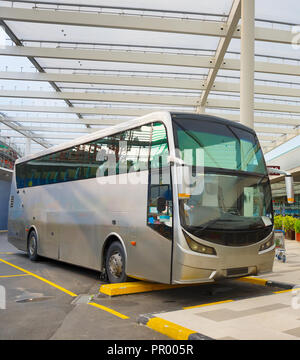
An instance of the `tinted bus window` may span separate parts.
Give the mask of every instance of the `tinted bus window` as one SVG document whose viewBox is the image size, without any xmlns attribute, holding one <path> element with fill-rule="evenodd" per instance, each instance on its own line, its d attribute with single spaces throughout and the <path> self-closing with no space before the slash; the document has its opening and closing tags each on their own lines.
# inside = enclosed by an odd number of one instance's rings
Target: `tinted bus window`
<svg viewBox="0 0 300 360">
<path fill-rule="evenodd" d="M 152 124 L 148 124 L 132 129 L 131 129 L 83 144 L 38 158 L 21 164 L 16 165 L 17 188 L 28 187 L 94 178 L 100 176 L 116 175 L 129 172 L 134 172 L 148 169 Z M 161 153 L 164 146 L 160 144 L 166 141 L 165 135 L 159 140 L 159 135 L 164 128 L 161 123 L 157 126 L 155 124 L 153 133 L 156 139 L 156 146 L 152 157 L 157 156 Z"/>
</svg>

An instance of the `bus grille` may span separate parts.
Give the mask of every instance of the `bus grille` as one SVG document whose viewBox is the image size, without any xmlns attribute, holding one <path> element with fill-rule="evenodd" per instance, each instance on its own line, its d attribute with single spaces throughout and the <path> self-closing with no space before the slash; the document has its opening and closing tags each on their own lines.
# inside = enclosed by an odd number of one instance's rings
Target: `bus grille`
<svg viewBox="0 0 300 360">
<path fill-rule="evenodd" d="M 212 243 L 221 245 L 226 246 L 238 247 L 251 245 L 259 242 L 264 239 L 271 234 L 272 230 L 272 226 L 261 229 L 247 230 L 220 230 L 206 229 L 202 231 L 196 228 L 192 228 L 186 227 L 186 230 L 195 236 Z"/>
<path fill-rule="evenodd" d="M 244 275 L 248 274 L 249 270 L 248 271 L 248 267 L 245 267 L 241 268 L 237 268 L 227 269 L 227 276 L 233 276 Z"/>
</svg>

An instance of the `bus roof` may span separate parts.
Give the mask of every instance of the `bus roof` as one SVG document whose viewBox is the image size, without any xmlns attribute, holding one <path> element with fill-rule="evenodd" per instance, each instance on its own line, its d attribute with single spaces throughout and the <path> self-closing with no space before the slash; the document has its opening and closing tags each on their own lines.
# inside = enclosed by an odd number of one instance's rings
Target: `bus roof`
<svg viewBox="0 0 300 360">
<path fill-rule="evenodd" d="M 220 123 L 225 125 L 237 127 L 243 130 L 249 131 L 253 133 L 254 134 L 256 134 L 254 130 L 240 123 L 234 121 L 228 120 L 224 118 L 211 115 L 207 114 L 186 113 L 182 112 L 180 113 L 175 112 L 171 112 L 171 114 L 172 118 L 176 118 L 181 119 L 179 118 L 189 119 L 193 119 L 197 120 L 215 122 Z"/>
</svg>

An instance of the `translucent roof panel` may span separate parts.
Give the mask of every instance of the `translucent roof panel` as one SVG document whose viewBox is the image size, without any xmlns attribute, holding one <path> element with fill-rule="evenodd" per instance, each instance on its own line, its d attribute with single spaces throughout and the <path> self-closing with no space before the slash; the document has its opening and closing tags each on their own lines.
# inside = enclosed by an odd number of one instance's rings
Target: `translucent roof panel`
<svg viewBox="0 0 300 360">
<path fill-rule="evenodd" d="M 149 31 L 128 30 L 98 27 L 90 27 L 46 24 L 38 23 L 17 22 L 7 21 L 6 23 L 20 40 L 54 41 L 63 44 L 64 42 L 77 43 L 87 43 L 92 44 L 88 47 L 93 49 L 93 44 L 102 43 L 110 44 L 115 43 L 122 45 L 158 46 L 162 47 L 169 46 L 183 48 L 187 46 L 190 47 L 210 50 L 214 50 L 218 43 L 218 38 L 205 36 Z"/>
<path fill-rule="evenodd" d="M 210 17 L 217 16 L 223 16 L 228 14 L 233 0 L 211 0 L 208 2 L 205 0 L 199 0 L 196 2 L 193 0 L 186 0 L 183 4 L 181 0 L 173 0 L 171 3 L 167 0 L 153 0 L 150 2 L 146 1 L 134 0 L 127 1 L 125 4 L 123 0 L 102 0 L 100 9 L 104 11 L 117 13 L 119 12 L 124 13 L 124 12 L 133 14 L 137 12 L 144 12 L 152 15 L 161 12 L 171 14 L 175 17 L 176 15 L 189 14 L 194 16 L 199 15 Z M 60 4 L 59 8 L 65 8 L 77 10 L 80 8 L 91 12 L 94 11 L 99 11 L 99 0 L 61 0 L 57 1 L 47 0 L 32 1 L 28 0 L 24 0 L 17 6 L 26 7 L 31 3 L 37 4 L 38 7 L 42 8 L 58 8 L 57 3 Z M 5 2 L 0 0 L 0 4 Z"/>
<path fill-rule="evenodd" d="M 279 22 L 293 24 L 299 24 L 300 2 L 297 0 L 286 0 L 283 2 L 280 0 L 265 0 L 261 1 L 255 1 L 255 18 L 258 19 L 265 20 L 269 22 Z"/>
<path fill-rule="evenodd" d="M 0 56 L 0 89 L 1 93 L 0 110 L 26 128 L 30 127 L 38 136 L 53 137 L 55 126 L 57 131 L 56 142 L 63 141 L 63 136 L 72 136 L 72 129 L 81 129 L 85 134 L 90 126 L 98 128 L 117 121 L 126 119 L 129 115 L 140 111 L 169 110 L 195 112 L 201 98 L 207 99 L 205 112 L 219 115 L 239 122 L 240 90 L 240 39 L 232 37 L 224 55 L 225 64 L 221 61 L 216 73 L 212 72 L 211 68 L 218 55 L 217 50 L 222 44 L 219 31 L 230 29 L 230 24 L 226 24 L 235 8 L 233 0 L 170 1 L 166 0 L 141 1 L 137 0 L 103 0 L 99 6 L 99 0 L 20 0 L 8 1 L 0 0 L 0 6 L 9 7 L 16 18 L 3 17 L 7 34 L 0 30 L 0 45 L 6 45 L 12 54 L 15 49 L 11 46 L 22 45 L 31 54 L 26 57 Z M 255 97 L 254 125 L 266 152 L 276 148 L 296 134 L 296 126 L 300 126 L 300 71 L 300 58 L 294 47 L 276 38 L 276 42 L 260 40 L 255 42 L 255 60 L 257 64 L 255 75 Z M 266 35 L 279 30 L 285 31 L 285 39 L 289 38 L 294 25 L 299 23 L 300 3 L 294 0 L 281 1 L 277 0 L 256 1 L 255 26 L 267 28 Z M 133 30 L 130 22 L 141 18 L 149 30 Z M 190 26 L 198 23 L 201 35 L 184 34 Z M 61 24 L 54 23 L 58 12 L 66 12 Z M 120 16 L 129 21 L 129 25 L 119 30 Z M 41 18 L 43 11 L 53 12 L 43 22 Z M 26 13 L 35 18 L 27 21 L 20 16 Z M 89 23 L 89 16 L 98 17 L 99 22 Z M 111 22 L 102 27 L 98 26 L 104 18 Z M 241 26 L 241 21 L 237 12 L 235 18 Z M 69 129 L 68 134 L 62 135 L 63 129 Z M 160 32 L 157 26 L 167 26 Z M 53 124 L 46 119 L 57 119 Z M 185 28 L 180 31 L 183 20 Z M 45 56 L 47 49 L 52 53 Z M 18 8 L 27 10 L 20 13 Z M 98 56 L 91 60 L 97 51 Z M 32 115 L 32 122 L 27 121 Z M 16 91 L 27 91 L 22 94 Z"/>
<path fill-rule="evenodd" d="M 169 72 L 178 74 L 178 76 L 182 74 L 198 75 L 204 76 L 208 74 L 208 69 L 202 68 L 187 67 L 173 66 L 162 65 L 142 64 L 119 62 L 88 61 L 84 60 L 55 59 L 45 58 L 37 58 L 36 59 L 42 67 L 46 69 L 50 68 L 54 68 L 58 70 L 66 68 L 69 69 L 75 69 L 79 70 L 84 69 L 90 69 L 91 72 L 99 70 L 103 71 L 105 69 L 106 72 L 113 71 L 117 72 L 120 71 L 134 72 L 136 71 L 144 73 L 151 72 L 157 72 L 162 73 Z"/>
</svg>

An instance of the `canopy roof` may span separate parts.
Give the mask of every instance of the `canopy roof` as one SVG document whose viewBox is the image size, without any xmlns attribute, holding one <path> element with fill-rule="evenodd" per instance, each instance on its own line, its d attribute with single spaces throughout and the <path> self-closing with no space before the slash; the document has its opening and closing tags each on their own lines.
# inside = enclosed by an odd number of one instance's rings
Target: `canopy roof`
<svg viewBox="0 0 300 360">
<path fill-rule="evenodd" d="M 220 116 L 239 122 L 240 92 L 240 0 L 184 0 L 154 0 L 150 1 L 130 0 L 66 0 L 52 1 L 36 0 L 10 1 L 0 0 L 0 42 L 0 110 L 2 114 L 0 128 L 2 137 L 8 136 L 25 147 L 26 137 L 33 140 L 32 151 L 36 151 L 94 131 L 102 127 L 122 122 L 134 117 L 158 110 L 193 112 L 205 109 L 206 113 Z M 283 3 L 278 0 L 255 0 L 255 128 L 265 153 L 280 151 L 283 145 L 292 139 L 299 142 L 300 109 L 299 103 L 300 89 L 300 28 L 297 24 L 300 11 L 300 2 L 296 0 L 287 0 Z"/>
</svg>

